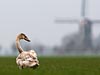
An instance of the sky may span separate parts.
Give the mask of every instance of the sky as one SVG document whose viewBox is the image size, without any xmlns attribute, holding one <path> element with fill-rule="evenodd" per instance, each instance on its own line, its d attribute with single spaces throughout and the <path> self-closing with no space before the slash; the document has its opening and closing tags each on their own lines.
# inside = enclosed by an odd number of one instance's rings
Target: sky
<svg viewBox="0 0 100 75">
<path fill-rule="evenodd" d="M 64 18 L 77 19 L 81 20 L 81 13 L 80 15 L 81 9 L 81 1 L 83 0 L 0 0 L 0 45 L 2 45 L 4 47 L 10 47 L 10 46 L 15 40 L 17 35 L 22 32 L 26 34 L 32 41 L 32 43 L 37 42 L 39 42 L 45 45 L 50 46 L 58 45 L 61 43 L 61 39 L 66 35 L 69 35 L 75 33 L 79 30 L 79 25 L 77 24 L 59 24 L 55 23 L 55 20 L 60 17 Z M 99 16 L 100 10 L 97 9 L 100 7 L 100 1 L 98 0 L 85 0 L 87 1 L 86 8 L 86 16 L 91 19 L 93 20 L 96 19 L 100 20 L 100 14 Z M 100 33 L 100 28 L 99 24 L 95 24 L 92 26 L 93 34 L 93 38 L 97 37 Z"/>
</svg>

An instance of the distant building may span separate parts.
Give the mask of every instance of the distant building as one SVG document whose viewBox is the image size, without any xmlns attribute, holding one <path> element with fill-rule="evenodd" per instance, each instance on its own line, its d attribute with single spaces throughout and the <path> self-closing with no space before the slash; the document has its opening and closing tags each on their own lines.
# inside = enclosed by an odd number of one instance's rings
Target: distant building
<svg viewBox="0 0 100 75">
<path fill-rule="evenodd" d="M 95 48 L 93 48 L 92 39 L 92 34 L 91 25 L 91 21 L 90 21 L 87 19 L 83 19 L 80 23 L 79 28 L 79 32 L 77 33 L 72 34 L 68 36 L 65 36 L 62 40 L 62 48 L 66 51 L 68 52 L 66 53 L 73 53 L 71 52 L 78 53 L 84 53 L 82 54 L 89 52 L 93 52 L 91 51 Z"/>
<path fill-rule="evenodd" d="M 91 49 L 92 47 L 92 37 L 91 24 L 92 24 L 90 20 L 89 22 L 89 20 L 85 18 L 85 19 L 80 22 L 80 26 L 79 30 L 82 43 L 83 43 L 83 47 L 86 49 Z"/>
</svg>

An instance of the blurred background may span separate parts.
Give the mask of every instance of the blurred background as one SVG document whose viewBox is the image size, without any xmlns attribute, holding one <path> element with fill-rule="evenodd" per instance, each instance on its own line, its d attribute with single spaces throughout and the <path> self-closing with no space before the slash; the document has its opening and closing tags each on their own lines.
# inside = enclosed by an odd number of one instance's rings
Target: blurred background
<svg viewBox="0 0 100 75">
<path fill-rule="evenodd" d="M 100 14 L 99 16 L 100 10 L 98 10 L 100 6 L 100 1 L 98 0 L 0 0 L 0 56 L 14 56 L 18 54 L 18 52 L 15 45 L 16 36 L 20 33 L 22 32 L 26 34 L 31 40 L 31 42 L 30 43 L 23 41 L 21 41 L 21 46 L 22 46 L 24 50 L 34 49 L 38 54 L 40 56 L 52 56 L 59 55 L 61 56 L 66 55 L 64 56 L 71 55 L 100 55 Z"/>
</svg>

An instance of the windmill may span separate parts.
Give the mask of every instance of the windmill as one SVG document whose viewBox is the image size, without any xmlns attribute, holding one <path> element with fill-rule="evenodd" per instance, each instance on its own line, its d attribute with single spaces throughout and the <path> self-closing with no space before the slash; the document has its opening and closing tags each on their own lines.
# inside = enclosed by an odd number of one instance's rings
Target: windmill
<svg viewBox="0 0 100 75">
<path fill-rule="evenodd" d="M 92 46 L 92 37 L 91 39 L 92 35 L 92 29 L 91 31 L 92 24 L 96 23 L 100 23 L 100 20 L 91 20 L 87 17 L 86 16 L 86 0 L 82 0 L 82 2 L 81 6 L 82 4 L 81 9 L 81 15 L 82 19 L 81 20 L 73 19 L 66 19 L 68 20 L 64 19 L 61 19 L 59 18 L 55 20 L 55 23 L 60 24 L 58 23 L 62 24 L 60 23 L 66 23 L 75 24 L 75 23 L 79 24 L 79 32 L 81 36 L 81 41 L 83 45 L 84 49 L 89 49 L 90 48 L 91 50 Z"/>
</svg>

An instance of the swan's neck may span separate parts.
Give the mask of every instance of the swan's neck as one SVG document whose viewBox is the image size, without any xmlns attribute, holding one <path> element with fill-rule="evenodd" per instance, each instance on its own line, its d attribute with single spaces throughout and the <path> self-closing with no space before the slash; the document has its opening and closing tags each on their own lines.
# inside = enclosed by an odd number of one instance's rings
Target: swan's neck
<svg viewBox="0 0 100 75">
<path fill-rule="evenodd" d="M 19 53 L 23 52 L 23 50 L 20 44 L 20 39 L 18 37 L 16 40 L 16 46 L 19 52 Z"/>
</svg>

